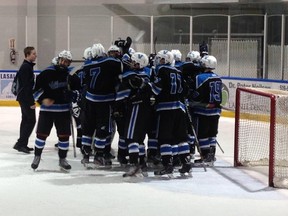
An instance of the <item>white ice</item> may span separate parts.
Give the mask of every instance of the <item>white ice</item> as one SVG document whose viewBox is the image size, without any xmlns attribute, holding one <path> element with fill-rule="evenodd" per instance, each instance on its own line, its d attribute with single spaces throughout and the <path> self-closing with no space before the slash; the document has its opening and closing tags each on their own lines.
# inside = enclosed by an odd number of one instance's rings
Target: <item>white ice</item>
<svg viewBox="0 0 288 216">
<path fill-rule="evenodd" d="M 29 167 L 33 159 L 33 154 L 27 155 L 17 152 L 12 148 L 18 137 L 20 120 L 21 116 L 19 107 L 0 107 L 0 145 L 0 216 L 89 216 L 93 215 L 98 216 L 112 215 L 119 216 L 128 216 L 133 215 L 142 216 L 174 216 L 178 215 L 217 216 L 271 216 L 288 216 L 288 190 L 268 187 L 268 180 L 267 173 L 244 168 L 233 168 L 234 119 L 221 117 L 219 129 L 218 140 L 225 153 L 224 154 L 217 148 L 215 168 L 207 168 L 207 173 L 201 168 L 193 168 L 193 178 L 187 179 L 178 179 L 162 180 L 154 178 L 151 171 L 148 178 L 133 180 L 127 180 L 122 177 L 123 171 L 115 170 L 87 170 L 80 164 L 81 156 L 77 150 L 77 157 L 73 158 L 73 150 L 71 144 L 68 159 L 72 166 L 70 173 L 60 172 L 58 166 L 58 156 L 54 146 L 57 141 L 55 130 L 52 131 L 47 141 L 38 170 L 35 172 Z M 34 146 L 35 136 L 34 131 L 29 142 L 30 147 Z M 113 144 L 113 150 L 117 149 L 116 143 L 117 135 Z"/>
</svg>

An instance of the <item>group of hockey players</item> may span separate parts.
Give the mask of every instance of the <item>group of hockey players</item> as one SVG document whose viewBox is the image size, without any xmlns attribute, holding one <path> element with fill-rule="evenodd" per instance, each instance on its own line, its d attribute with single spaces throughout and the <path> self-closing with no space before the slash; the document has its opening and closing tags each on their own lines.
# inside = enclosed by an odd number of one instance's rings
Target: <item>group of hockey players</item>
<svg viewBox="0 0 288 216">
<path fill-rule="evenodd" d="M 206 50 L 190 51 L 183 62 L 180 50 L 161 50 L 157 53 L 148 56 L 144 53 L 133 50 L 131 46 L 132 40 L 128 36 L 126 40 L 118 40 L 106 51 L 102 44 L 96 43 L 84 50 L 84 64 L 75 72 L 71 73 L 69 67 L 72 61 L 72 55 L 70 51 L 63 50 L 52 62 L 52 64 L 37 76 L 34 91 L 34 98 L 41 104 L 35 144 L 35 156 L 31 166 L 34 170 L 38 168 L 45 142 L 54 123 L 59 140 L 57 144 L 59 159 L 59 164 L 62 169 L 70 170 L 71 166 L 66 159 L 71 131 L 71 114 L 76 121 L 77 129 L 77 146 L 81 151 L 83 158 L 80 162 L 86 167 L 111 167 L 114 156 L 111 152 L 111 146 L 116 130 L 119 135 L 117 155 L 117 159 L 121 166 L 129 167 L 122 177 L 131 176 L 146 175 L 148 166 L 161 167 L 154 171 L 155 176 L 172 175 L 176 166 L 181 175 L 190 174 L 192 170 L 192 163 L 199 164 L 212 165 L 215 160 L 216 140 L 222 100 L 221 94 L 222 84 L 220 77 L 213 72 L 217 65 L 216 57 L 207 54 Z M 199 160 L 194 160 L 195 144 L 201 156 Z M 147 147 L 143 142 L 148 137 Z"/>
</svg>

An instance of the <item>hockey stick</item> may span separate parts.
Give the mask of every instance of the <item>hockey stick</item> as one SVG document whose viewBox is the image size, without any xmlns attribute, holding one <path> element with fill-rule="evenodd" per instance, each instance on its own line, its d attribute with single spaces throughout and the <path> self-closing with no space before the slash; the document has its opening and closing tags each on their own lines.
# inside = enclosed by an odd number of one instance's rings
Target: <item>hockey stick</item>
<svg viewBox="0 0 288 216">
<path fill-rule="evenodd" d="M 74 126 L 73 121 L 73 117 L 71 114 L 70 122 L 71 130 L 72 140 L 73 148 L 74 158 L 76 158 L 76 149 L 75 138 L 74 128 L 73 124 Z"/>
<path fill-rule="evenodd" d="M 218 141 L 216 139 L 216 142 L 222 153 L 224 154 L 224 151 Z"/>
<path fill-rule="evenodd" d="M 154 39 L 153 45 L 154 47 L 154 54 L 156 55 L 157 54 L 156 47 L 157 39 L 157 35 Z"/>
<path fill-rule="evenodd" d="M 189 109 L 188 105 L 185 103 L 186 112 L 188 117 L 190 126 L 192 131 L 195 138 L 195 144 L 200 155 L 202 161 L 202 165 L 205 172 L 207 171 L 206 166 L 204 162 L 202 153 L 201 149 L 199 145 L 199 141 L 193 125 L 192 119 Z"/>
</svg>

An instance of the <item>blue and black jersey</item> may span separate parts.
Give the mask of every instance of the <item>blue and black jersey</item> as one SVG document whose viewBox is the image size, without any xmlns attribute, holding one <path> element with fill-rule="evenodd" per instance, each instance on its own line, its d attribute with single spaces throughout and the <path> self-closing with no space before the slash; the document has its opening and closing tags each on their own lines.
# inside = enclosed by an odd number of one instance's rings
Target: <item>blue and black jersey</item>
<svg viewBox="0 0 288 216">
<path fill-rule="evenodd" d="M 158 67 L 156 67 L 156 73 L 157 75 L 155 80 L 153 84 L 152 85 L 152 90 L 155 95 L 156 95 L 156 99 L 157 103 L 156 108 L 157 111 L 165 110 L 178 109 L 182 109 L 185 113 L 184 98 L 184 97 L 186 93 L 186 88 L 184 80 L 182 75 L 181 72 L 174 67 L 169 65 L 161 65 Z"/>
<path fill-rule="evenodd" d="M 121 83 L 117 92 L 117 96 L 116 101 L 124 100 L 125 99 L 134 97 L 132 96 L 137 96 L 142 97 L 142 102 L 151 100 L 150 99 L 150 95 L 151 95 L 150 91 L 150 87 L 148 88 L 133 88 L 129 82 L 129 81 L 133 79 L 137 76 L 143 80 L 142 86 L 149 86 L 151 73 L 149 68 L 144 67 L 146 68 L 144 68 L 140 70 L 130 70 L 123 73 L 122 78 L 122 83 Z"/>
<path fill-rule="evenodd" d="M 67 97 L 67 90 L 78 90 L 80 87 L 80 82 L 78 76 L 70 76 L 68 68 L 63 68 L 58 65 L 54 66 L 50 66 L 45 69 L 37 76 L 36 81 L 34 88 L 34 99 L 41 104 L 40 109 L 42 111 L 61 112 L 68 111 L 70 107 L 70 101 Z M 50 106 L 46 106 L 41 103 L 44 98 L 54 99 L 54 104 Z"/>
<path fill-rule="evenodd" d="M 196 76 L 195 83 L 195 91 L 193 99 L 194 103 L 195 102 L 193 106 L 195 114 L 208 115 L 206 116 L 219 115 L 221 114 L 222 91 L 222 81 L 220 77 L 216 74 L 211 71 L 209 72 L 205 72 L 200 74 Z"/>
<path fill-rule="evenodd" d="M 87 64 L 83 66 L 83 76 L 84 78 L 83 83 L 86 87 L 86 99 L 90 101 L 97 102 L 106 102 L 115 100 L 115 89 L 119 82 L 119 76 L 122 72 L 122 64 L 120 60 L 114 58 L 108 57 L 100 57 Z"/>
</svg>

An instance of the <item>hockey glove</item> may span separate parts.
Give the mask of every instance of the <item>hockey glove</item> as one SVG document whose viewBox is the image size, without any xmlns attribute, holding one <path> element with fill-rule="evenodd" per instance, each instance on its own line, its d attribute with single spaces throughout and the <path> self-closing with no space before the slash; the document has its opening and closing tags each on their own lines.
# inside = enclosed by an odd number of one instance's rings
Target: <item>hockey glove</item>
<svg viewBox="0 0 288 216">
<path fill-rule="evenodd" d="M 137 93 L 137 94 L 132 96 L 129 101 L 132 103 L 130 104 L 134 104 L 132 105 L 137 104 L 138 104 L 143 102 L 143 95 L 142 97 L 141 93 Z"/>
<path fill-rule="evenodd" d="M 130 79 L 129 80 L 129 85 L 134 89 L 136 89 L 143 88 L 145 83 L 144 82 L 144 81 L 141 77 L 135 76 Z"/>
<path fill-rule="evenodd" d="M 123 117 L 124 116 L 125 108 L 125 103 L 122 101 L 117 101 L 113 106 L 112 111 L 112 115 L 114 119 L 118 119 Z"/>
<path fill-rule="evenodd" d="M 72 91 L 68 90 L 64 90 L 64 96 L 66 100 L 66 101 L 70 102 L 74 102 L 75 103 L 80 100 L 80 96 L 81 96 L 78 90 L 74 90 Z"/>
<path fill-rule="evenodd" d="M 78 105 L 77 103 L 72 103 L 72 113 L 73 117 L 78 118 L 79 118 L 81 109 Z"/>
</svg>

